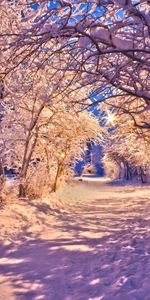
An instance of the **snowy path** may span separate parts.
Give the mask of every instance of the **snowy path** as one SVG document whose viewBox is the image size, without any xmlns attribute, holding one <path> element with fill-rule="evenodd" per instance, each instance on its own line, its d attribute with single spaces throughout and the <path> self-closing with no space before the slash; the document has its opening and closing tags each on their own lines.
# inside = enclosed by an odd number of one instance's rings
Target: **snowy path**
<svg viewBox="0 0 150 300">
<path fill-rule="evenodd" d="M 4 210 L 0 211 L 0 231 L 1 235 L 0 246 L 0 300 L 122 300 L 150 300 L 150 188 L 145 187 L 125 186 L 112 185 L 103 179 L 98 180 L 78 182 L 65 192 L 64 200 L 70 204 L 69 211 L 60 213 L 56 212 L 52 214 L 47 204 L 41 204 L 33 201 L 30 205 L 25 203 L 15 204 Z"/>
</svg>

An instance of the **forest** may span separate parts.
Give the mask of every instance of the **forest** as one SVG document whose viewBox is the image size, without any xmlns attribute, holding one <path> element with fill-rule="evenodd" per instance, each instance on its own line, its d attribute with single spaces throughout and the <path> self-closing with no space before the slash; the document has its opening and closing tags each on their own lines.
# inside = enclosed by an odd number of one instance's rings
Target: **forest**
<svg viewBox="0 0 150 300">
<path fill-rule="evenodd" d="M 149 131 L 150 71 L 150 20 L 149 3 L 145 1 L 127 1 L 123 0 L 113 1 L 67 1 L 34 1 L 30 3 L 23 1 L 3 1 L 1 3 L 0 21 L 1 77 L 0 93 L 1 99 L 1 191 L 5 181 L 5 170 L 13 169 L 17 173 L 18 185 L 18 196 L 24 196 L 28 194 L 38 194 L 38 181 L 43 181 L 42 187 L 51 187 L 52 191 L 56 189 L 58 181 L 63 182 L 67 175 L 71 176 L 75 162 L 81 157 L 87 142 L 92 140 L 103 145 L 103 163 L 106 175 L 114 178 L 135 179 L 147 182 L 149 177 Z M 97 118 L 87 108 L 96 104 L 100 112 Z"/>
<path fill-rule="evenodd" d="M 0 274 L 0 300 L 150 300 L 149 280 L 150 254 L 150 216 L 149 211 L 150 185 L 150 1 L 137 0 L 0 0 Z M 104 176 L 98 176 L 93 158 L 92 145 L 101 149 L 96 161 L 102 166 Z M 84 165 L 81 174 L 76 173 L 76 167 L 81 161 Z M 85 158 L 87 152 L 90 159 Z"/>
</svg>

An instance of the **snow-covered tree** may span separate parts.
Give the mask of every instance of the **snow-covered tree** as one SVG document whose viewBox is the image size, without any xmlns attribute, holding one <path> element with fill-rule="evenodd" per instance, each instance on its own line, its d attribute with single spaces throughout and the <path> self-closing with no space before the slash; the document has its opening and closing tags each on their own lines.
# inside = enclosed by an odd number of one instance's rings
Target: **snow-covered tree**
<svg viewBox="0 0 150 300">
<path fill-rule="evenodd" d="M 43 179 L 43 186 L 49 186 L 56 190 L 58 180 L 61 175 L 65 175 L 68 169 L 72 167 L 76 159 L 80 157 L 82 148 L 88 139 L 99 139 L 99 126 L 98 121 L 87 112 L 79 112 L 79 104 L 75 102 L 81 95 L 81 91 L 76 91 L 76 99 L 74 94 L 63 93 L 63 85 L 66 78 L 59 73 L 57 73 L 49 67 L 38 71 L 37 73 L 31 73 L 29 78 L 26 75 L 26 69 L 21 70 L 14 72 L 14 76 L 8 77 L 5 83 L 5 96 L 2 103 L 3 111 L 3 118 L 1 122 L 1 140 L 4 145 L 2 153 L 3 164 L 8 168 L 15 168 L 18 174 L 20 183 L 19 190 L 20 196 L 25 195 L 26 191 L 33 188 L 33 181 L 39 180 L 40 186 Z M 16 85 L 17 75 L 20 76 L 17 87 Z M 37 193 L 37 181 L 35 185 Z"/>
<path fill-rule="evenodd" d="M 28 61 L 31 64 L 36 61 L 39 67 L 51 60 L 57 57 L 65 62 L 65 69 L 79 75 L 80 86 L 85 85 L 93 85 L 93 97 L 98 94 L 103 95 L 104 99 L 110 97 L 116 97 L 116 93 L 120 97 L 124 96 L 124 99 L 130 97 L 134 101 L 135 97 L 144 99 L 146 105 L 149 105 L 150 97 L 149 70 L 150 72 L 150 5 L 148 1 L 121 0 L 95 1 L 60 1 L 50 2 L 45 0 L 41 1 L 32 1 L 31 5 L 27 5 L 25 1 L 15 2 L 8 2 L 4 0 L 1 2 L 3 21 L 1 36 L 2 44 L 1 49 L 4 56 L 6 51 L 8 59 L 3 60 L 5 66 L 3 69 L 5 74 L 17 67 L 20 63 Z M 56 65 L 57 70 L 64 70 L 64 66 Z M 9 18 L 6 17 L 9 13 Z"/>
<path fill-rule="evenodd" d="M 128 148 L 123 154 L 119 144 L 113 157 L 120 163 L 120 157 L 127 157 L 126 161 L 135 166 L 137 157 L 133 148 L 129 145 L 135 141 L 141 142 L 141 131 L 145 144 L 150 135 L 147 131 L 150 126 L 149 119 L 150 97 L 150 7 L 149 1 L 121 0 L 95 1 L 91 0 L 87 1 L 57 1 L 53 2 L 45 0 L 40 2 L 35 0 L 30 4 L 25 1 L 16 2 L 1 0 L 1 30 L 0 34 L 1 50 L 1 78 L 4 88 L 5 97 L 9 95 L 9 102 L 13 108 L 13 100 L 21 103 L 22 99 L 36 99 L 38 104 L 32 107 L 33 119 L 28 130 L 32 143 L 38 139 L 38 133 L 35 133 L 39 119 L 45 108 L 56 106 L 65 103 L 67 109 L 80 110 L 96 101 L 103 102 L 112 107 L 121 120 L 120 125 L 109 135 L 114 139 L 116 134 L 116 143 L 120 143 Z M 127 140 L 125 135 L 129 128 L 133 128 L 134 134 L 129 133 Z M 109 145 L 110 149 L 115 148 L 110 140 Z M 34 139 L 31 131 L 34 130 Z M 91 102 L 87 100 L 89 95 Z M 32 146 L 29 151 L 32 153 Z"/>
<path fill-rule="evenodd" d="M 108 111 L 108 115 L 106 118 L 108 123 L 106 123 L 108 127 L 112 127 L 108 131 L 105 137 L 104 146 L 104 154 L 103 161 L 105 170 L 107 175 L 114 178 L 127 179 L 127 180 L 135 178 L 139 179 L 143 182 L 149 179 L 150 167 L 149 169 L 150 155 L 150 136 L 149 129 L 141 127 L 139 127 L 145 117 L 145 124 L 149 118 L 149 111 L 145 112 L 145 111 L 140 115 L 137 113 L 134 118 L 126 114 L 122 114 L 122 110 L 120 117 L 114 113 L 115 109 L 112 112 Z M 139 122 L 139 126 L 137 127 L 135 120 Z"/>
</svg>

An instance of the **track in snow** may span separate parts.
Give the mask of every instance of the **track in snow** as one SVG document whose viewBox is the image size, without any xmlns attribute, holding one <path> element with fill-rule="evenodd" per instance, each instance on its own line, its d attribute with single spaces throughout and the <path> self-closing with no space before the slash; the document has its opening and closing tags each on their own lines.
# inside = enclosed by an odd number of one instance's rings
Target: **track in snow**
<svg viewBox="0 0 150 300">
<path fill-rule="evenodd" d="M 83 182 L 76 182 L 70 189 L 66 190 L 66 201 L 71 200 L 70 211 L 61 213 L 51 214 L 46 206 L 32 204 L 26 213 L 26 204 L 21 204 L 17 209 L 16 222 L 11 225 L 4 230 L 0 248 L 0 300 L 121 300 L 150 300 L 150 189 L 146 187 L 128 186 L 114 185 L 102 179 L 92 179 L 85 178 Z M 11 219 L 12 207 L 6 213 L 6 223 Z M 4 216 L 4 211 L 0 218 Z M 17 229 L 15 232 L 15 225 Z"/>
</svg>

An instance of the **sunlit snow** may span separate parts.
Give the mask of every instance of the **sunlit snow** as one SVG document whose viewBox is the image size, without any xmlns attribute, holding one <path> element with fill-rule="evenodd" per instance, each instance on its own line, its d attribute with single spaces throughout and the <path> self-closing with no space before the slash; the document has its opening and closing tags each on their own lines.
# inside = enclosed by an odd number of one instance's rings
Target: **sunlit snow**
<svg viewBox="0 0 150 300">
<path fill-rule="evenodd" d="M 77 178 L 74 183 L 52 196 L 48 199 L 17 202 L 5 208 L 0 211 L 0 231 L 1 235 L 0 248 L 0 263 L 1 279 L 0 299 L 15 300 L 86 300 L 92 299 L 103 300 L 149 300 L 150 290 L 149 280 L 150 274 L 150 187 L 144 186 L 111 184 L 110 180 L 104 179 L 83 177 L 81 182 Z M 61 211 L 51 206 L 52 197 L 60 199 L 64 207 Z"/>
</svg>

